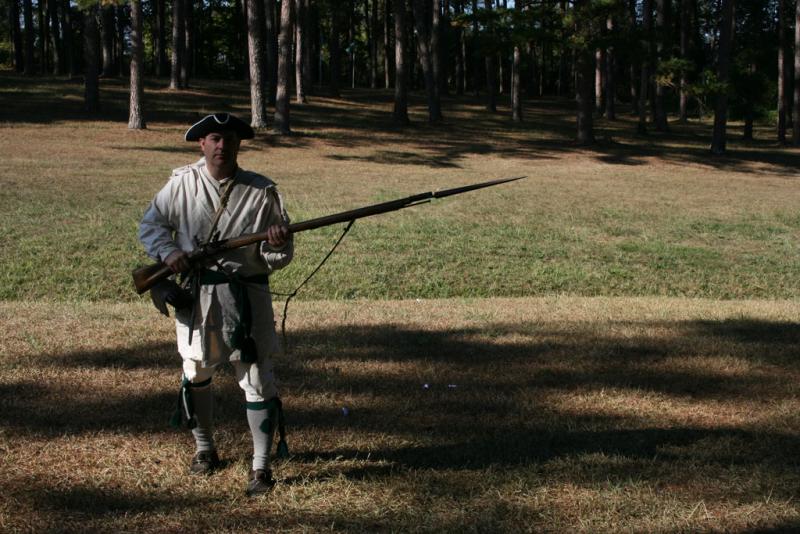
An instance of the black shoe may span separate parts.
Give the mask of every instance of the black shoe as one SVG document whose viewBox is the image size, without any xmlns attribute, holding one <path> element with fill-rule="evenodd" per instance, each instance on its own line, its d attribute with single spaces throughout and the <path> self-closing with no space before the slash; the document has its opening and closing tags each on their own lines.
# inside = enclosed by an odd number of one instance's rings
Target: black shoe
<svg viewBox="0 0 800 534">
<path fill-rule="evenodd" d="M 250 479 L 248 483 L 246 492 L 248 496 L 255 496 L 264 494 L 270 492 L 276 483 L 272 476 L 271 470 L 263 470 L 260 469 L 250 472 Z"/>
<path fill-rule="evenodd" d="M 220 461 L 216 451 L 199 451 L 193 456 L 190 467 L 190 471 L 192 474 L 205 475 L 212 473 L 220 465 Z"/>
</svg>

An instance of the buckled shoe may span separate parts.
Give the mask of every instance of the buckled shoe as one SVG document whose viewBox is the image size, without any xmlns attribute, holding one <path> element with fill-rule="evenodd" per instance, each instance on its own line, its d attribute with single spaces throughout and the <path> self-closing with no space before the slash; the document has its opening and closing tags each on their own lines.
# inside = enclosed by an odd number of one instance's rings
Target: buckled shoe
<svg viewBox="0 0 800 534">
<path fill-rule="evenodd" d="M 250 472 L 250 478 L 248 482 L 246 493 L 249 496 L 255 496 L 264 494 L 269 492 L 272 490 L 276 483 L 272 476 L 271 470 L 265 470 L 259 469 Z"/>
<path fill-rule="evenodd" d="M 192 458 L 190 467 L 190 471 L 192 474 L 203 475 L 207 475 L 213 472 L 220 464 L 220 460 L 216 451 L 198 451 Z"/>
</svg>

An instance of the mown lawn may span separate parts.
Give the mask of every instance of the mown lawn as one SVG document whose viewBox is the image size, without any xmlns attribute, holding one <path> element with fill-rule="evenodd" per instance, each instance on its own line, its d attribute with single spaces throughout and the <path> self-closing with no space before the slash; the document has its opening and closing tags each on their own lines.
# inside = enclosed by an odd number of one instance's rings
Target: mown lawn
<svg viewBox="0 0 800 534">
<path fill-rule="evenodd" d="M 390 126 L 390 94 L 356 90 L 341 100 L 315 96 L 308 105 L 293 108 L 296 135 L 283 138 L 264 133 L 243 148 L 241 164 L 277 180 L 295 221 L 422 192 L 504 177 L 527 175 L 527 180 L 356 223 L 341 249 L 302 295 L 302 299 L 498 297 L 562 294 L 590 296 L 662 295 L 728 299 L 796 297 L 800 260 L 796 251 L 800 228 L 797 149 L 777 147 L 767 126 L 757 131 L 762 140 L 746 145 L 732 139 L 730 157 L 712 159 L 707 152 L 708 124 L 672 125 L 673 133 L 636 137 L 634 119 L 626 115 L 614 123 L 598 119 L 599 146 L 587 151 L 571 144 L 573 115 L 569 101 L 529 101 L 525 125 L 513 126 L 505 114 L 487 115 L 477 100 L 449 100 L 444 127 L 427 127 L 421 105 L 414 106 L 415 127 L 401 131 Z M 126 129 L 124 84 L 111 80 L 104 85 L 105 114 L 91 121 L 80 116 L 80 85 L 54 81 L 44 84 L 8 75 L 0 78 L 0 102 L 9 117 L 0 129 L 6 164 L 0 172 L 0 299 L 138 300 L 130 288 L 129 270 L 146 260 L 136 240 L 136 225 L 146 205 L 174 168 L 198 158 L 198 147 L 181 139 L 187 125 L 202 114 L 223 108 L 249 115 L 245 84 L 207 83 L 185 94 L 152 87 L 147 96 L 151 117 L 146 132 Z M 284 292 L 296 286 L 334 243 L 342 227 L 299 234 L 297 262 L 273 279 L 274 289 Z"/>
</svg>

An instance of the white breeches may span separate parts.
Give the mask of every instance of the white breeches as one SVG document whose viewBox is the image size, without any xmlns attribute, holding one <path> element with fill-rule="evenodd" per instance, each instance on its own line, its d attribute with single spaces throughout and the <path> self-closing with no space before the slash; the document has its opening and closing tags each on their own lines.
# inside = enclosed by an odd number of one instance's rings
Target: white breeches
<svg viewBox="0 0 800 534">
<path fill-rule="evenodd" d="M 254 402 L 265 401 L 278 396 L 275 380 L 273 365 L 269 358 L 260 358 L 259 362 L 248 364 L 237 360 L 231 362 L 234 368 L 237 381 L 240 387 L 244 390 L 247 402 Z M 202 362 L 190 359 L 183 359 L 183 374 L 190 382 L 197 383 L 207 380 L 212 377 L 218 365 L 203 367 Z"/>
</svg>

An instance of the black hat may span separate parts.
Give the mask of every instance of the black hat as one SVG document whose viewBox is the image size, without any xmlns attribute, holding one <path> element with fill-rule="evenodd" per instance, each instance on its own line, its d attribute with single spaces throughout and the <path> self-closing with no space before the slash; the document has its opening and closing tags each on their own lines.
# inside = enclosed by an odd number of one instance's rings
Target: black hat
<svg viewBox="0 0 800 534">
<path fill-rule="evenodd" d="M 240 139 L 252 139 L 254 136 L 254 130 L 246 123 L 232 114 L 226 113 L 215 113 L 217 114 L 208 115 L 190 127 L 185 134 L 185 141 L 196 141 L 205 136 L 211 133 L 220 133 L 226 131 L 235 131 Z"/>
</svg>

